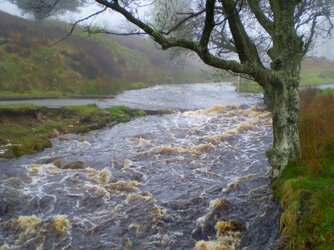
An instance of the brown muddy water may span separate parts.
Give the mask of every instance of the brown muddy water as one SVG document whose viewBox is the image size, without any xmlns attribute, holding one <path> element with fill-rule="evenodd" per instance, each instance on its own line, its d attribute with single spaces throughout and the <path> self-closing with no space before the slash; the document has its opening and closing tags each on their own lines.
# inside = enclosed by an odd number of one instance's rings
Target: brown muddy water
<svg viewBox="0 0 334 250">
<path fill-rule="evenodd" d="M 206 89 L 203 94 L 211 100 L 206 103 L 181 106 L 182 99 L 175 95 L 173 100 L 170 87 L 166 86 L 167 100 L 162 107 L 189 109 L 180 113 L 157 116 L 148 116 L 94 132 L 88 135 L 68 135 L 53 140 L 53 147 L 37 154 L 16 159 L 0 161 L 0 249 L 189 249 L 269 249 L 279 238 L 278 222 L 279 206 L 272 198 L 270 186 L 271 169 L 265 156 L 266 149 L 270 146 L 272 137 L 270 114 L 262 109 L 257 99 L 237 95 L 233 105 L 220 105 L 226 94 L 220 93 L 211 85 L 201 84 L 193 87 Z M 175 86 L 180 95 L 186 96 L 194 89 Z M 216 88 L 230 88 L 218 84 Z M 161 96 L 161 88 L 157 93 Z M 214 102 L 219 105 L 210 105 Z"/>
</svg>

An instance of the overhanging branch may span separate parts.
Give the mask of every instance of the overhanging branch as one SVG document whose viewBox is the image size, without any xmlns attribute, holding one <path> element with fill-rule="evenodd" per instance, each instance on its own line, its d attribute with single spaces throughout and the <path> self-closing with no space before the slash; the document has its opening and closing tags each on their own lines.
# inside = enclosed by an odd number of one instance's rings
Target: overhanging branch
<svg viewBox="0 0 334 250">
<path fill-rule="evenodd" d="M 179 28 L 185 23 L 189 20 L 195 17 L 199 16 L 205 12 L 205 10 L 201 10 L 201 11 L 194 13 L 189 14 L 189 16 L 188 16 L 182 20 L 177 23 L 174 27 L 170 28 L 167 32 L 161 31 L 162 34 L 167 35 L 168 35 L 175 31 Z M 183 14 L 182 12 L 181 14 Z"/>
<path fill-rule="evenodd" d="M 251 10 L 254 14 L 257 20 L 262 27 L 266 30 L 268 34 L 272 35 L 273 33 L 273 27 L 274 23 L 268 18 L 267 17 L 261 9 L 260 4 L 260 0 L 248 0 L 248 3 Z"/>
<path fill-rule="evenodd" d="M 115 32 L 103 29 L 91 29 L 90 26 L 85 26 L 85 29 L 88 34 L 105 34 L 109 35 L 124 36 L 133 36 L 144 35 L 147 33 L 138 31 L 130 32 Z"/>
<path fill-rule="evenodd" d="M 258 74 L 261 70 L 264 71 L 264 68 L 254 67 L 254 65 L 248 63 L 243 65 L 236 61 L 232 60 L 227 60 L 221 59 L 210 54 L 208 50 L 203 50 L 199 42 L 185 39 L 181 38 L 169 37 L 165 37 L 162 33 L 158 31 L 152 26 L 148 23 L 145 23 L 141 20 L 137 18 L 130 12 L 123 7 L 118 4 L 116 0 L 111 2 L 107 0 L 95 0 L 99 3 L 121 14 L 129 21 L 134 24 L 141 29 L 146 33 L 156 42 L 161 45 L 163 50 L 173 47 L 179 47 L 188 49 L 193 51 L 197 53 L 202 60 L 207 64 L 214 67 L 227 70 L 230 70 L 236 73 L 246 74 L 250 75 L 254 75 Z M 209 32 L 205 33 L 202 37 L 203 44 L 205 44 L 210 34 L 211 25 L 213 25 L 209 19 Z M 212 9 L 210 10 L 206 10 L 208 15 L 207 16 L 212 18 Z M 210 7 L 214 8 L 214 0 L 209 1 Z"/>
<path fill-rule="evenodd" d="M 58 44 L 66 39 L 72 35 L 74 31 L 76 26 L 80 23 L 89 19 L 98 15 L 102 13 L 108 9 L 108 7 L 106 7 L 101 10 L 94 13 L 86 17 L 76 21 L 72 26 L 70 32 L 65 36 L 61 39 L 57 41 L 56 42 L 49 45 L 49 47 L 54 46 Z"/>
<path fill-rule="evenodd" d="M 264 68 L 261 61 L 256 47 L 247 33 L 245 29 L 244 25 L 241 20 L 240 15 L 238 11 L 237 3 L 233 0 L 226 0 L 222 2 L 224 10 L 226 16 L 227 16 L 230 29 L 240 61 L 242 64 L 251 63 L 263 68 Z M 242 5 L 244 0 L 241 0 L 240 6 Z"/>
</svg>

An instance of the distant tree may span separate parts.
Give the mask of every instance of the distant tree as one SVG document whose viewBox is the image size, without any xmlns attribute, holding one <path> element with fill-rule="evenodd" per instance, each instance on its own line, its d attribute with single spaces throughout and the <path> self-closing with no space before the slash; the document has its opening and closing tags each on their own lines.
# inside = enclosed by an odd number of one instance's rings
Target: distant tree
<svg viewBox="0 0 334 250">
<path fill-rule="evenodd" d="M 57 14 L 63 14 L 67 11 L 75 11 L 86 3 L 86 0 L 9 0 L 25 13 L 29 13 L 33 15 L 36 21 L 37 20 L 42 20 L 52 15 Z"/>
</svg>

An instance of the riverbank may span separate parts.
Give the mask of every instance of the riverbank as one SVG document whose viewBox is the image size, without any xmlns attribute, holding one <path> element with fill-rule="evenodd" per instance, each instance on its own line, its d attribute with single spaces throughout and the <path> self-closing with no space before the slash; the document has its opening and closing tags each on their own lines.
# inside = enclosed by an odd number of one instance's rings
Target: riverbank
<svg viewBox="0 0 334 250">
<path fill-rule="evenodd" d="M 93 104 L 83 106 L 71 106 L 59 108 L 51 108 L 28 105 L 22 105 L 0 106 L 0 158 L 11 158 L 33 153 L 37 152 L 51 146 L 51 138 L 67 133 L 86 133 L 90 131 L 102 128 L 106 126 L 112 126 L 121 122 L 126 122 L 136 117 L 146 115 L 145 111 L 127 108 L 123 106 L 115 107 L 111 107 L 104 109 L 99 108 Z"/>
<path fill-rule="evenodd" d="M 108 249 L 112 248 L 161 249 L 191 249 L 196 246 L 203 248 L 212 246 L 216 243 L 222 248 L 231 249 L 240 242 L 241 248 L 268 249 L 279 237 L 277 224 L 279 211 L 277 202 L 273 200 L 270 185 L 270 167 L 264 153 L 271 140 L 270 114 L 259 107 L 251 104 L 252 98 L 235 95 L 232 86 L 221 84 L 155 87 L 150 94 L 144 95 L 142 91 L 131 91 L 132 98 L 124 98 L 136 104 L 141 100 L 151 109 L 166 108 L 189 109 L 185 112 L 160 116 L 149 116 L 116 126 L 111 129 L 102 129 L 87 135 L 66 136 L 53 140 L 53 147 L 33 155 L 0 162 L 1 200 L 0 246 L 22 249 L 32 248 L 59 249 L 69 246 L 76 249 Z M 66 217 L 67 231 L 60 235 L 53 222 Z M 212 103 L 229 102 L 231 96 L 240 103 L 213 106 Z M 26 222 L 33 227 L 26 230 L 21 222 Z M 139 102 L 137 108 L 143 107 Z"/>
<path fill-rule="evenodd" d="M 11 101 L 36 100 L 59 99 L 102 99 L 100 100 L 106 99 L 110 99 L 116 97 L 113 95 L 84 95 L 66 96 L 61 95 L 57 96 L 50 95 L 32 96 L 26 95 L 18 96 L 20 95 L 6 96 L 1 96 L 0 94 L 0 101 Z"/>
<path fill-rule="evenodd" d="M 300 250 L 310 249 L 329 250 L 333 249 L 334 243 L 334 121 L 333 117 L 334 109 L 334 99 L 333 95 L 319 95 L 315 89 L 306 91 L 302 95 L 302 101 L 300 119 L 300 129 L 302 152 L 302 158 L 299 162 L 291 163 L 287 166 L 281 178 L 275 181 L 273 185 L 276 195 L 280 200 L 282 211 L 280 219 L 280 228 L 286 244 L 287 249 Z"/>
<path fill-rule="evenodd" d="M 242 93 L 262 93 L 263 91 L 262 87 L 260 85 L 253 81 L 245 79 L 242 79 L 239 83 L 236 79 L 234 82 L 234 85 L 236 89 L 237 92 Z M 311 88 L 317 89 L 319 90 L 319 94 L 333 94 L 334 92 L 334 84 L 333 82 L 329 82 L 327 83 L 322 83 L 308 84 L 306 85 L 301 83 L 300 88 L 300 90 Z"/>
</svg>

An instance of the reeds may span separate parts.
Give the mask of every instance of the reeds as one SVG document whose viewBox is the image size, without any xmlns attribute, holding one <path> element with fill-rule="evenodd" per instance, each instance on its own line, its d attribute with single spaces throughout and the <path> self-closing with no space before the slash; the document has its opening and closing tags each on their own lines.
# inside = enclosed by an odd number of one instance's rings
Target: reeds
<svg viewBox="0 0 334 250">
<path fill-rule="evenodd" d="M 307 89 L 301 93 L 302 100 L 301 104 L 300 123 L 300 131 L 302 158 L 300 161 L 288 164 L 280 178 L 273 183 L 274 191 L 279 198 L 282 211 L 280 222 L 280 228 L 286 244 L 286 249 L 297 250 L 333 249 L 334 243 L 334 191 L 333 187 L 334 179 L 334 97 L 331 95 L 319 95 L 315 89 Z"/>
<path fill-rule="evenodd" d="M 302 91 L 301 96 L 300 129 L 300 134 L 303 166 L 305 166 L 315 173 L 317 173 L 323 169 L 328 163 L 327 159 L 330 154 L 334 154 L 334 99 L 333 95 L 319 96 L 315 89 L 309 89 Z"/>
</svg>

